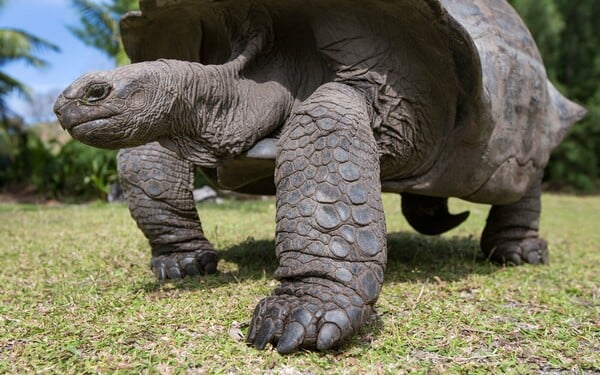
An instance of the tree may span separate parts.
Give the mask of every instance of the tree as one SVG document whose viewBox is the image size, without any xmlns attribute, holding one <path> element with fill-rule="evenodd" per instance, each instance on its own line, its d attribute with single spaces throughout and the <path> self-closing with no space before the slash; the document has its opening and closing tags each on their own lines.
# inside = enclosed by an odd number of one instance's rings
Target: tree
<svg viewBox="0 0 600 375">
<path fill-rule="evenodd" d="M 560 50 L 561 33 L 565 30 L 565 21 L 554 1 L 526 0 L 512 0 L 511 3 L 526 22 L 527 26 L 534 38 L 546 65 L 551 69 L 547 72 L 553 82 L 557 81 L 556 76 L 556 72 L 553 68 L 558 65 Z"/>
<path fill-rule="evenodd" d="M 34 67 L 44 67 L 48 63 L 35 54 L 44 50 L 60 51 L 57 46 L 45 40 L 20 29 L 0 28 L 0 69 L 7 64 L 18 61 L 22 61 Z M 29 91 L 24 83 L 0 70 L 0 119 L 3 124 L 8 114 L 8 108 L 5 100 L 8 94 L 13 92 L 17 92 L 29 99 Z M 0 0 L 0 8 L 5 5 L 6 0 Z"/>
<path fill-rule="evenodd" d="M 139 9 L 138 0 L 112 0 L 108 3 L 97 3 L 91 0 L 72 0 L 73 6 L 77 9 L 80 14 L 80 26 L 69 26 L 69 30 L 77 37 L 87 45 L 94 47 L 101 51 L 114 60 L 117 65 L 123 65 L 128 64 L 129 60 L 125 52 L 121 41 L 119 29 L 119 20 L 120 16 L 128 11 Z"/>
<path fill-rule="evenodd" d="M 532 33 L 543 57 L 550 78 L 565 96 L 582 104 L 588 111 L 587 117 L 570 131 L 566 139 L 554 153 L 547 169 L 547 180 L 556 185 L 569 185 L 581 190 L 593 191 L 598 188 L 598 179 L 600 175 L 600 84 L 600 38 L 597 21 L 600 17 L 600 2 L 584 0 L 509 0 L 521 15 Z"/>
</svg>

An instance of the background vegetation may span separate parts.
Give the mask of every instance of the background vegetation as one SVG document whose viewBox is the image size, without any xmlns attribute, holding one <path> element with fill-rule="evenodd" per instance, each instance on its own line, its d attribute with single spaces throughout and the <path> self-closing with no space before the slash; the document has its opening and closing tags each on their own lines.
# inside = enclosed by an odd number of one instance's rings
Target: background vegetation
<svg viewBox="0 0 600 375">
<path fill-rule="evenodd" d="M 597 189 L 600 170 L 600 36 L 598 24 L 600 17 L 600 2 L 584 0 L 509 0 L 522 16 L 533 34 L 545 62 L 550 79 L 564 95 L 586 107 L 588 111 L 587 117 L 572 129 L 563 143 L 554 153 L 546 172 L 546 179 L 556 187 L 569 187 L 582 191 L 590 192 Z"/>
<path fill-rule="evenodd" d="M 536 40 L 547 67 L 549 77 L 566 96 L 584 105 L 588 111 L 588 116 L 571 130 L 563 144 L 554 152 L 546 172 L 546 186 L 555 189 L 590 193 L 598 191 L 600 178 L 600 43 L 597 22 L 600 17 L 600 2 L 585 0 L 509 0 L 525 20 Z M 3 73 L 1 68 L 12 61 L 23 60 L 35 66 L 42 66 L 46 63 L 38 56 L 46 50 L 58 52 L 58 47 L 38 37 L 19 30 L 0 29 L 0 127 L 0 189 L 19 190 L 30 188 L 47 197 L 82 200 L 94 197 L 105 198 L 108 185 L 117 179 L 113 152 L 91 149 L 86 146 L 71 144 L 65 137 L 51 138 L 43 129 L 57 125 L 43 123 L 36 127 L 25 124 L 11 113 L 4 100 L 8 92 L 17 91 L 32 98 L 32 111 L 40 115 L 31 118 L 48 122 L 48 108 L 53 100 L 29 93 L 24 83 Z M 113 57 L 116 65 L 128 63 L 119 37 L 118 20 L 122 13 L 138 8 L 138 0 L 106 0 L 101 3 L 88 0 L 70 0 L 81 15 L 78 24 L 69 26 L 70 30 L 85 43 Z M 6 1 L 0 0 L 0 11 Z M 74 171 L 77 175 L 68 175 Z"/>
<path fill-rule="evenodd" d="M 33 192 L 44 197 L 70 201 L 80 201 L 95 198 L 105 199 L 111 184 L 117 181 L 116 160 L 116 152 L 96 149 L 71 140 L 65 133 L 60 132 L 51 110 L 56 95 L 31 94 L 24 83 L 4 74 L 0 71 L 0 190 L 8 190 L 18 195 L 24 193 Z M 119 35 L 118 22 L 121 14 L 138 8 L 138 0 L 114 0 L 102 3 L 85 0 L 71 0 L 72 5 L 82 14 L 78 25 L 68 26 L 72 33 L 85 43 L 102 51 L 114 59 L 116 66 L 128 63 Z M 34 66 L 43 67 L 47 63 L 37 56 L 45 50 L 59 51 L 58 47 L 38 37 L 19 30 L 0 29 L 0 67 L 14 61 L 23 60 Z M 32 126 L 13 114 L 5 103 L 5 96 L 15 90 L 31 100 L 31 118 L 41 121 Z M 7 1 L 0 0 L 0 11 Z"/>
<path fill-rule="evenodd" d="M 50 127 L 50 124 L 44 123 L 31 127 L 24 127 L 18 123 L 7 121 L 8 126 L 0 130 L 0 188 L 4 187 L 18 196 L 27 196 L 34 194 L 43 197 L 73 202 L 107 197 L 111 184 L 117 182 L 116 157 L 116 151 L 107 151 L 90 147 L 61 135 L 48 135 L 42 127 Z"/>
</svg>

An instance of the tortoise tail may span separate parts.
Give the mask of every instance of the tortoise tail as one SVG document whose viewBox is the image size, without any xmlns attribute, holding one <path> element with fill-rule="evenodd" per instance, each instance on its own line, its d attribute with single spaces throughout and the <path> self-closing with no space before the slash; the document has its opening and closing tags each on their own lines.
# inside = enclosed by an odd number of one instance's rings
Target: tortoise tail
<svg viewBox="0 0 600 375">
<path fill-rule="evenodd" d="M 562 140 L 567 131 L 570 129 L 572 125 L 585 117 L 587 112 L 586 109 L 564 97 L 554 86 L 551 82 L 547 81 L 550 98 L 557 112 L 558 120 L 558 128 L 555 137 L 554 146 L 558 145 Z"/>
<path fill-rule="evenodd" d="M 456 227 L 466 220 L 469 215 L 469 211 L 454 215 L 448 212 L 447 198 L 432 197 L 406 193 L 402 193 L 402 211 L 409 224 L 420 233 L 428 235 L 437 235 L 450 230 Z"/>
</svg>

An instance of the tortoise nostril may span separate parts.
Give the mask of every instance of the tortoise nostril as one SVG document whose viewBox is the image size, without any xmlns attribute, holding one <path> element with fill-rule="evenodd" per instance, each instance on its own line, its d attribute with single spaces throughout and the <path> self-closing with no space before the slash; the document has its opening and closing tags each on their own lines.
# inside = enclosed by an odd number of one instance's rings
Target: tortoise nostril
<svg viewBox="0 0 600 375">
<path fill-rule="evenodd" d="M 73 119 L 71 115 L 72 110 L 70 105 L 73 101 L 68 99 L 62 94 L 57 98 L 52 110 L 55 114 L 59 122 L 64 129 L 69 129 L 72 125 Z"/>
<path fill-rule="evenodd" d="M 60 123 L 64 122 L 63 121 L 62 113 L 61 110 L 64 99 L 63 95 L 61 94 L 57 99 L 53 107 L 53 111 L 55 114 Z"/>
</svg>

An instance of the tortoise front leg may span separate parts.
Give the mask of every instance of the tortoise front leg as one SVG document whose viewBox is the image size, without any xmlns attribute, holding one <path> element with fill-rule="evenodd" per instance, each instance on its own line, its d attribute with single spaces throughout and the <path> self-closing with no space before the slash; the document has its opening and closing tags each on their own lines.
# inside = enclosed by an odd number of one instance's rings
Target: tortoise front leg
<svg viewBox="0 0 600 375">
<path fill-rule="evenodd" d="M 381 290 L 386 259 L 386 234 L 381 195 L 378 153 L 368 117 L 369 112 L 362 94 L 347 85 L 330 83 L 319 88 L 299 109 L 284 128 L 279 141 L 276 174 L 277 198 L 277 230 L 276 249 L 279 265 L 275 275 L 282 282 L 272 296 L 262 300 L 256 308 L 247 340 L 261 350 L 271 342 L 282 354 L 304 347 L 325 350 L 338 345 L 358 331 L 370 315 Z"/>
<path fill-rule="evenodd" d="M 151 269 L 159 279 L 177 279 L 188 275 L 192 276 L 216 272 L 217 254 L 208 240 L 204 236 L 193 198 L 193 168 L 192 164 L 180 158 L 174 153 L 154 142 L 143 146 L 121 150 L 118 155 L 118 166 L 119 176 L 132 216 L 149 241 L 152 251 Z"/>
<path fill-rule="evenodd" d="M 505 264 L 520 265 L 524 263 L 537 264 L 546 264 L 550 261 L 546 241 L 539 237 L 539 222 L 541 207 L 540 199 L 541 189 L 541 178 L 522 199 L 515 203 L 506 205 L 496 205 L 492 207 L 488 216 L 486 225 L 481 238 L 481 247 L 487 257 L 495 262 Z"/>
</svg>

